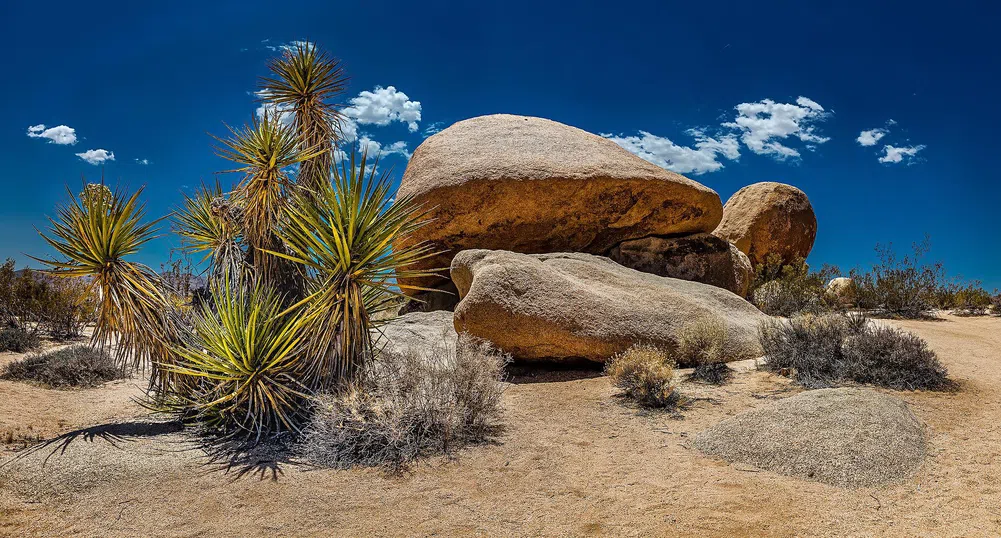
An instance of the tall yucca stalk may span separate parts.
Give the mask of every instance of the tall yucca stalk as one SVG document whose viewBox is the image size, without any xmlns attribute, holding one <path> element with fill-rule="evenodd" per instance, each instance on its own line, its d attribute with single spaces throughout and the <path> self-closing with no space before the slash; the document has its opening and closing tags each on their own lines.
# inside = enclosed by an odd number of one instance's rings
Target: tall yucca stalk
<svg viewBox="0 0 1001 538">
<path fill-rule="evenodd" d="M 196 419 L 208 427 L 230 432 L 240 432 L 257 437 L 282 431 L 297 430 L 302 417 L 307 412 L 312 391 L 302 383 L 309 318 L 294 313 L 283 313 L 284 304 L 275 292 L 259 283 L 237 286 L 224 283 L 213 290 L 213 308 L 205 306 L 195 322 L 193 333 L 174 348 L 178 360 L 164 368 L 185 382 L 179 384 L 184 390 L 171 393 L 162 407 Z"/>
<path fill-rule="evenodd" d="M 250 263 L 260 279 L 288 293 L 296 286 L 296 278 L 288 264 L 268 253 L 282 251 L 283 247 L 276 233 L 288 205 L 293 185 L 289 177 L 290 168 L 320 154 L 323 150 L 317 147 L 302 149 L 294 128 L 283 121 L 278 114 L 269 112 L 240 129 L 229 128 L 232 136 L 226 139 L 216 138 L 222 145 L 215 149 L 219 155 L 236 163 L 238 167 L 227 172 L 243 173 L 244 177 L 232 194 L 232 201 L 241 206 L 243 219 L 242 232 L 249 249 Z"/>
<path fill-rule="evenodd" d="M 285 50 L 282 56 L 271 60 L 268 66 L 273 75 L 261 79 L 260 87 L 263 100 L 277 110 L 290 113 L 299 143 L 300 152 L 307 153 L 318 147 L 320 153 L 304 161 L 298 173 L 299 183 L 310 190 L 316 190 L 329 181 L 329 172 L 332 166 L 334 144 L 340 137 L 341 114 L 332 101 L 346 89 L 347 78 L 339 61 L 309 42 L 300 42 Z"/>
<path fill-rule="evenodd" d="M 142 189 L 127 197 L 123 192 L 112 192 L 102 185 L 91 184 L 78 197 L 68 190 L 70 202 L 58 209 L 58 219 L 50 219 L 49 234 L 40 234 L 65 260 L 36 259 L 49 267 L 48 273 L 62 277 L 88 277 L 99 294 L 98 314 L 92 340 L 101 347 L 114 343 L 116 350 L 115 356 L 123 371 L 140 369 L 148 359 L 154 366 L 150 382 L 151 387 L 168 382 L 160 376 L 159 365 L 171 362 L 170 345 L 176 340 L 178 331 L 162 278 L 145 265 L 125 260 L 156 235 L 155 227 L 158 221 L 144 222 L 145 206 L 138 202 Z"/>
<path fill-rule="evenodd" d="M 304 266 L 311 277 L 307 290 L 308 295 L 300 304 L 312 321 L 312 352 L 317 358 L 310 373 L 320 388 L 326 388 L 336 381 L 351 377 L 371 354 L 372 315 L 388 307 L 400 292 L 395 283 L 395 277 L 415 278 L 428 275 L 428 271 L 408 270 L 413 263 L 432 254 L 430 247 L 422 243 L 395 252 L 391 245 L 397 237 L 411 233 L 424 224 L 426 213 L 410 198 L 390 200 L 389 172 L 377 176 L 374 164 L 371 168 L 364 153 L 357 164 L 353 151 L 351 157 L 343 161 L 339 170 L 335 166 L 333 183 L 322 184 L 311 196 L 300 196 L 288 209 L 287 223 L 280 233 L 289 253 L 274 253 Z"/>
<path fill-rule="evenodd" d="M 238 284 L 242 279 L 245 266 L 245 254 L 240 245 L 242 232 L 243 216 L 235 204 L 225 198 L 218 180 L 213 187 L 203 185 L 192 195 L 184 195 L 184 201 L 181 207 L 174 211 L 174 229 L 181 236 L 184 251 L 189 254 L 203 254 L 201 262 L 209 262 L 208 274 L 211 281 L 218 283 L 227 282 Z"/>
</svg>

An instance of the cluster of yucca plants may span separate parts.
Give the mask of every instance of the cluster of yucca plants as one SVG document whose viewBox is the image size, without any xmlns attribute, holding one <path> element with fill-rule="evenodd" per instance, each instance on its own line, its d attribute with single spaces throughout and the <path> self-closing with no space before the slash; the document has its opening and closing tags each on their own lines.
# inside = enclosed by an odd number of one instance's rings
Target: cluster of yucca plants
<svg viewBox="0 0 1001 538">
<path fill-rule="evenodd" d="M 232 190 L 205 186 L 185 199 L 172 220 L 186 252 L 203 256 L 211 295 L 188 325 L 172 310 L 171 291 L 153 270 L 125 259 L 155 235 L 156 221 L 146 222 L 138 197 L 92 185 L 58 213 L 46 238 L 64 259 L 45 261 L 56 275 L 91 278 L 101 297 L 94 343 L 113 346 L 122 369 L 152 368 L 150 405 L 179 414 L 222 432 L 258 436 L 299 429 L 317 393 L 348 382 L 372 356 L 373 315 L 391 305 L 400 292 L 395 278 L 427 275 L 407 267 L 432 253 L 424 244 L 394 251 L 394 240 L 422 225 L 426 213 L 409 198 L 390 200 L 389 171 L 377 175 L 374 160 L 363 154 L 336 161 L 340 115 L 333 101 L 344 89 L 345 79 L 340 63 L 311 44 L 298 44 L 270 63 L 271 76 L 262 79 L 261 91 L 268 113 L 218 139 L 217 153 L 236 164 L 232 171 L 242 175 Z"/>
</svg>

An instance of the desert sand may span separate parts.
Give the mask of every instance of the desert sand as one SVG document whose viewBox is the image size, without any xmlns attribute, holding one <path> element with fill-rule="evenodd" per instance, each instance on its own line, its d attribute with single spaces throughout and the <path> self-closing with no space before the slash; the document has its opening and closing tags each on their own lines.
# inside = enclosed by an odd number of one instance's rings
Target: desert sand
<svg viewBox="0 0 1001 538">
<path fill-rule="evenodd" d="M 937 352 L 961 387 L 956 393 L 896 392 L 927 427 L 929 455 L 916 473 L 901 482 L 878 488 L 844 489 L 719 461 L 689 447 L 690 436 L 733 415 L 802 390 L 782 377 L 755 370 L 739 373 L 732 384 L 719 388 L 686 383 L 680 388 L 695 401 L 679 414 L 642 411 L 616 397 L 617 391 L 596 372 L 543 372 L 515 377 L 505 395 L 506 429 L 493 443 L 461 450 L 456 459 L 438 458 L 397 476 L 376 469 L 322 470 L 290 462 L 253 461 L 229 468 L 212 464 L 184 431 L 148 422 L 158 420 L 131 400 L 141 394 L 142 379 L 114 382 L 93 390 L 57 391 L 0 380 L 0 535 L 155 536 L 262 536 L 285 535 L 364 536 L 579 536 L 998 536 L 1001 526 L 1001 319 L 943 316 L 941 321 L 888 322 L 918 333 Z M 65 436 L 63 441 L 16 459 L 27 439 Z M 4 353 L 0 364 L 15 357 Z"/>
</svg>

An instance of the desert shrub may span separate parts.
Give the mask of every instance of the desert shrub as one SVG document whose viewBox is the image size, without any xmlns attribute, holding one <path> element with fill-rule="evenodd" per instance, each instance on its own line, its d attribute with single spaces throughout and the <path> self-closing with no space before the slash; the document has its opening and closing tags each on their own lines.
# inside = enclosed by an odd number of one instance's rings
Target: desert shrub
<svg viewBox="0 0 1001 538">
<path fill-rule="evenodd" d="M 313 417 L 301 441 L 301 451 L 308 462 L 329 467 L 376 466 L 400 469 L 424 457 L 451 453 L 464 445 L 483 441 L 499 429 L 504 368 L 509 358 L 484 342 L 462 335 L 453 351 L 445 347 L 398 353 L 382 353 L 362 370 L 357 381 L 335 393 L 318 396 Z"/>
<path fill-rule="evenodd" d="M 696 367 L 688 379 L 723 385 L 733 376 L 733 370 L 726 365 L 728 361 L 750 358 L 754 354 L 730 334 L 723 320 L 716 316 L 707 316 L 685 325 L 679 333 L 678 344 L 675 356 L 677 364 Z"/>
<path fill-rule="evenodd" d="M 892 249 L 892 245 L 877 245 L 876 250 L 880 261 L 869 271 L 864 273 L 856 269 L 851 272 L 851 277 L 856 285 L 858 307 L 877 313 L 910 318 L 926 317 L 938 304 L 950 301 L 951 292 L 945 284 L 945 273 L 942 264 L 926 264 L 921 261 L 930 249 L 930 240 L 926 237 L 924 241 L 913 245 L 913 253 L 902 258 L 898 257 Z"/>
<path fill-rule="evenodd" d="M 6 327 L 0 329 L 0 352 L 14 352 L 21 353 L 29 351 L 40 346 L 40 340 L 37 334 L 20 327 Z"/>
<path fill-rule="evenodd" d="M 872 384 L 897 389 L 942 389 L 949 386 L 945 368 L 940 364 L 936 356 L 920 338 L 909 333 L 872 324 L 862 315 L 827 314 L 820 316 L 805 315 L 795 317 L 787 321 L 770 320 L 762 325 L 758 337 L 767 357 L 765 367 L 771 370 L 791 374 L 800 383 L 809 388 L 824 388 L 846 383 Z"/>
<path fill-rule="evenodd" d="M 1001 293 L 999 293 L 997 289 L 991 299 L 992 306 L 991 307 L 992 312 L 994 315 L 1001 316 Z"/>
<path fill-rule="evenodd" d="M 837 267 L 825 265 L 819 271 L 811 272 L 809 267 L 801 257 L 786 265 L 780 256 L 772 254 L 767 257 L 764 263 L 759 264 L 755 269 L 755 277 L 752 283 L 750 292 L 751 302 L 766 314 L 778 316 L 788 316 L 801 312 L 815 313 L 830 310 L 837 305 L 828 298 L 825 286 L 829 280 L 841 273 Z"/>
<path fill-rule="evenodd" d="M 962 315 L 979 316 L 986 315 L 989 309 L 993 309 L 994 297 L 982 288 L 979 281 L 974 281 L 959 289 L 954 294 L 954 298 L 951 306 L 956 314 Z"/>
<path fill-rule="evenodd" d="M 94 387 L 108 381 L 122 378 L 124 374 L 107 351 L 84 345 L 74 345 L 56 350 L 30 356 L 8 364 L 0 374 L 2 378 L 10 380 L 30 381 L 54 388 L 73 387 Z"/>
<path fill-rule="evenodd" d="M 940 389 L 950 386 L 946 370 L 933 351 L 929 349 L 925 341 L 913 334 L 894 328 L 879 326 L 870 326 L 861 331 L 848 335 L 842 346 L 842 353 L 845 364 L 843 376 L 857 383 L 878 385 L 899 390 Z"/>
<path fill-rule="evenodd" d="M 681 398 L 676 389 L 674 382 L 674 362 L 667 353 L 655 347 L 647 345 L 634 345 L 625 351 L 612 357 L 606 364 L 605 371 L 615 386 L 623 390 L 626 396 L 647 407 L 677 407 L 681 402 Z"/>
</svg>

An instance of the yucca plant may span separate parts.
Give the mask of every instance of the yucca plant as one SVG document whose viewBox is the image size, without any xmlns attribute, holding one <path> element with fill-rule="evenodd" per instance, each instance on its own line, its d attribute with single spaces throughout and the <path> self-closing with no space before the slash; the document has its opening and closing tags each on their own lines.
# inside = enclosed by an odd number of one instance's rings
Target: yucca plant
<svg viewBox="0 0 1001 538">
<path fill-rule="evenodd" d="M 50 219 L 49 234 L 40 234 L 64 259 L 59 261 L 34 258 L 49 267 L 47 272 L 56 276 L 88 278 L 99 295 L 99 301 L 93 343 L 105 347 L 113 343 L 116 349 L 115 357 L 122 371 L 138 370 L 150 359 L 154 365 L 149 386 L 166 383 L 156 366 L 171 362 L 170 345 L 176 340 L 178 328 L 170 306 L 171 302 L 161 277 L 147 266 L 124 259 L 136 253 L 141 246 L 155 237 L 157 220 L 144 223 L 145 205 L 138 202 L 142 187 L 129 197 L 122 191 L 113 192 L 103 185 L 90 184 L 77 198 L 68 188 L 70 203 L 58 209 L 58 219 Z"/>
<path fill-rule="evenodd" d="M 260 87 L 263 100 L 276 110 L 290 113 L 301 153 L 310 153 L 317 149 L 319 153 L 303 161 L 298 174 L 300 185 L 314 191 L 329 181 L 329 172 L 332 166 L 333 149 L 340 137 L 341 115 L 332 101 L 346 89 L 347 78 L 339 61 L 309 42 L 299 42 L 286 49 L 283 55 L 270 61 L 268 66 L 273 75 L 261 79 Z"/>
<path fill-rule="evenodd" d="M 196 318 L 193 333 L 173 348 L 177 361 L 162 366 L 181 380 L 181 390 L 171 392 L 161 408 L 196 420 L 209 428 L 230 434 L 244 434 L 258 437 L 283 431 L 297 431 L 313 392 L 303 382 L 308 342 L 306 332 L 311 320 L 296 310 L 287 311 L 279 295 L 262 283 L 234 286 L 224 284 L 214 288 L 213 308 L 205 307 Z"/>
<path fill-rule="evenodd" d="M 287 223 L 279 233 L 289 252 L 272 253 L 302 265 L 310 276 L 306 297 L 300 303 L 311 320 L 311 351 L 317 358 L 309 374 L 317 379 L 316 386 L 327 388 L 335 381 L 350 378 L 371 354 L 371 330 L 375 313 L 386 308 L 401 294 L 395 279 L 427 276 L 429 271 L 407 269 L 415 262 L 432 255 L 431 247 L 423 243 L 393 251 L 392 243 L 398 236 L 412 233 L 426 222 L 426 212 L 410 198 L 390 200 L 389 171 L 377 176 L 375 164 L 371 166 L 364 153 L 358 162 L 353 151 L 351 156 L 334 169 L 334 182 L 322 185 L 309 196 L 300 195 L 287 209 Z"/>
<path fill-rule="evenodd" d="M 241 246 L 243 218 L 242 211 L 232 202 L 225 197 L 220 184 L 217 180 L 214 187 L 203 185 L 192 195 L 184 195 L 184 203 L 174 213 L 174 229 L 181 236 L 183 249 L 188 254 L 203 254 L 201 262 L 208 262 L 208 273 L 210 280 L 216 283 L 229 282 L 237 284 L 242 280 L 244 270 L 248 268 L 245 263 L 245 252 Z"/>
<path fill-rule="evenodd" d="M 239 129 L 229 128 L 232 136 L 226 139 L 216 138 L 222 145 L 216 148 L 217 154 L 236 163 L 238 167 L 227 172 L 243 173 L 244 177 L 232 194 L 230 201 L 239 205 L 242 210 L 242 233 L 248 246 L 250 262 L 257 276 L 267 283 L 287 292 L 293 292 L 299 280 L 289 265 L 268 252 L 280 252 L 284 249 L 276 233 L 288 205 L 294 186 L 289 174 L 291 167 L 319 155 L 322 150 L 315 148 L 301 149 L 295 129 L 281 120 L 277 113 L 266 113 L 259 119 L 253 119 L 251 124 Z"/>
</svg>

